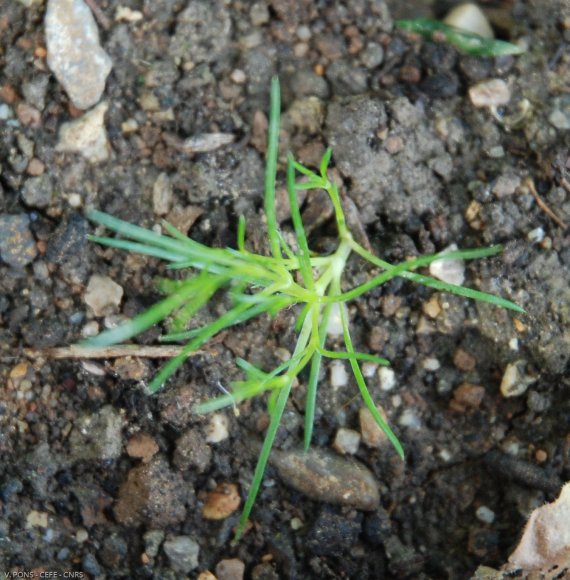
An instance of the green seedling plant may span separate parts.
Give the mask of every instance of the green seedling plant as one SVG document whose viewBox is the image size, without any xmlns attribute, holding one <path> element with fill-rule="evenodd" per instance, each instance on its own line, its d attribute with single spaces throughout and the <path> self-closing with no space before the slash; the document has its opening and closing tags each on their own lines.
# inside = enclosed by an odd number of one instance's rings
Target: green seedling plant
<svg viewBox="0 0 570 580">
<path fill-rule="evenodd" d="M 396 20 L 395 27 L 418 34 L 429 40 L 442 40 L 447 42 L 456 48 L 461 52 L 478 56 L 488 56 L 517 55 L 525 52 L 525 48 L 505 41 L 485 38 L 481 36 L 444 23 L 437 20 L 425 18 L 419 18 L 407 20 Z"/>
<path fill-rule="evenodd" d="M 289 360 L 267 372 L 242 359 L 236 361 L 244 374 L 243 380 L 234 381 L 226 394 L 197 405 L 194 410 L 198 413 L 210 413 L 267 393 L 267 406 L 270 420 L 235 538 L 242 534 L 258 493 L 280 422 L 294 384 L 304 369 L 308 369 L 303 446 L 308 449 L 312 436 L 319 372 L 324 358 L 348 360 L 364 403 L 401 458 L 405 453 L 397 437 L 378 411 L 368 390 L 360 368 L 361 361 L 371 361 L 380 365 L 389 365 L 388 361 L 381 357 L 356 351 L 351 336 L 347 303 L 398 276 L 438 290 L 486 302 L 518 312 L 524 310 L 511 301 L 479 291 L 447 283 L 416 272 L 420 268 L 440 259 L 472 259 L 495 255 L 502 249 L 497 245 L 488 248 L 463 250 L 414 258 L 395 265 L 378 258 L 356 241 L 348 229 L 337 185 L 329 179 L 327 172 L 331 158 L 331 149 L 326 151 L 316 172 L 294 160 L 291 154 L 287 155 L 286 177 L 291 219 L 295 235 L 294 242 L 287 243 L 277 223 L 275 200 L 280 114 L 280 92 L 278 79 L 272 81 L 265 183 L 264 206 L 270 255 L 259 255 L 246 248 L 246 225 L 243 216 L 239 219 L 237 248 L 212 248 L 188 238 L 167 222 L 162 224 L 167 235 L 161 235 L 98 211 L 89 211 L 88 218 L 118 233 L 121 237 L 90 236 L 91 240 L 107 246 L 157 257 L 168 262 L 168 269 L 189 271 L 184 280 L 165 279 L 159 282 L 159 288 L 167 297 L 126 323 L 88 340 L 86 344 L 95 347 L 108 346 L 126 341 L 162 321 L 169 320 L 169 333 L 160 339 L 164 342 L 186 341 L 179 354 L 168 361 L 148 386 L 149 393 L 155 393 L 192 353 L 221 331 L 264 314 L 274 316 L 284 309 L 298 305 L 296 320 L 297 341 Z M 296 193 L 301 189 L 326 191 L 333 205 L 339 244 L 331 255 L 319 255 L 310 250 Z M 189 322 L 220 290 L 227 293 L 229 305 L 225 312 L 209 324 L 188 330 Z M 346 291 L 343 278 L 348 260 L 354 254 L 378 271 L 365 282 Z M 340 318 L 344 350 L 327 349 L 327 330 L 333 317 Z"/>
</svg>

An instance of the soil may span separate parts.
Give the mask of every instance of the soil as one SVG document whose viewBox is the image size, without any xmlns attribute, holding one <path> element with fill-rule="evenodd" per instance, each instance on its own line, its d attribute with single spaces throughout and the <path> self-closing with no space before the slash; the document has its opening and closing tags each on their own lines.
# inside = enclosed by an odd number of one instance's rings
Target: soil
<svg viewBox="0 0 570 580">
<path fill-rule="evenodd" d="M 92 578 L 194 578 L 208 569 L 219 578 L 251 578 L 469 578 L 481 564 L 498 568 L 509 558 L 531 509 L 553 499 L 570 475 L 570 409 L 568 365 L 570 354 L 570 156 L 570 7 L 564 0 L 483 2 L 500 37 L 526 43 L 529 51 L 518 57 L 483 58 L 458 54 L 453 48 L 395 31 L 391 17 L 438 16 L 452 3 L 288 0 L 247 1 L 93 0 L 103 47 L 114 63 L 102 98 L 108 105 L 104 122 L 111 150 L 108 160 L 91 162 L 82 155 L 57 150 L 61 125 L 81 116 L 46 64 L 43 2 L 1 2 L 0 10 L 0 205 L 2 257 L 0 261 L 0 570 L 77 572 Z M 144 387 L 162 361 L 150 358 L 57 360 L 24 352 L 71 345 L 90 333 L 143 310 L 159 297 L 152 281 L 166 272 L 160 262 L 87 243 L 85 209 L 93 207 L 146 227 L 156 227 L 162 215 L 185 224 L 191 236 L 210 245 L 234 245 L 238 215 L 246 215 L 253 246 L 266 249 L 261 216 L 265 126 L 270 78 L 279 74 L 283 93 L 283 155 L 288 147 L 304 164 L 316 164 L 326 146 L 332 146 L 336 175 L 354 206 L 353 226 L 378 255 L 392 261 L 440 250 L 453 243 L 462 248 L 504 243 L 502 255 L 466 264 L 466 285 L 513 299 L 528 311 L 523 316 L 396 280 L 350 305 L 356 347 L 391 359 L 394 377 L 372 373 L 368 386 L 407 450 L 402 463 L 389 445 L 358 445 L 355 458 L 375 475 L 381 502 L 371 511 L 309 499 L 279 476 L 278 462 L 269 467 L 252 515 L 252 526 L 237 545 L 231 545 L 231 531 L 239 516 L 235 494 L 245 498 L 268 417 L 263 400 L 242 406 L 239 417 L 229 410 L 218 422 L 189 412 L 193 403 L 215 395 L 239 375 L 232 360 L 238 355 L 268 370 L 295 346 L 291 312 L 226 331 L 187 363 L 158 395 L 148 396 Z M 340 427 L 359 431 L 360 402 L 354 382 L 332 389 L 328 364 L 320 385 L 314 445 L 318 452 L 331 448 Z M 95 316 L 84 300 L 92 275 L 110 277 L 124 292 L 106 314 Z M 303 377 L 292 398 L 278 442 L 282 454 L 302 444 Z M 309 196 L 304 206 L 314 248 L 330 246 L 330 210 L 321 196 Z M 475 107 L 468 89 L 486 79 L 505 79 L 511 92 L 510 102 L 493 110 Z M 201 154 L 179 145 L 188 138 L 216 132 L 233 135 L 233 141 Z M 514 367 L 516 396 L 505 397 L 500 389 L 506 369 Z M 370 274 L 354 259 L 347 279 L 354 284 Z M 116 19 L 120 6 L 140 12 L 142 19 Z M 139 337 L 143 345 L 155 344 L 160 328 Z M 201 317 L 208 319 L 225 306 L 218 300 Z M 188 18 L 187 8 L 206 15 L 201 23 Z"/>
</svg>

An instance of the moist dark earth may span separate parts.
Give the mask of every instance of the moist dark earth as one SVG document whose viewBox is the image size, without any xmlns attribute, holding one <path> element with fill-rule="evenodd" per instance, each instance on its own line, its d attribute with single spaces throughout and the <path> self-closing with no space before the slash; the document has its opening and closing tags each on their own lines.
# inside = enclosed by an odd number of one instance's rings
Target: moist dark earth
<svg viewBox="0 0 570 580">
<path fill-rule="evenodd" d="M 0 571 L 81 573 L 89 578 L 372 578 L 470 578 L 480 564 L 498 568 L 506 562 L 532 509 L 554 499 L 570 474 L 570 414 L 568 366 L 570 355 L 570 139 L 570 7 L 567 2 L 539 1 L 482 2 L 498 37 L 528 46 L 522 56 L 474 57 L 394 29 L 393 18 L 442 17 L 452 3 L 357 1 L 115 1 L 92 0 L 101 44 L 113 63 L 103 94 L 107 160 L 59 148 L 61 126 L 82 116 L 46 64 L 45 3 L 3 0 L 0 15 Z M 333 148 L 333 173 L 352 208 L 352 229 L 377 255 L 394 262 L 456 245 L 461 248 L 504 244 L 501 255 L 465 263 L 465 285 L 514 300 L 528 312 L 523 315 L 437 292 L 397 279 L 349 304 L 355 348 L 389 358 L 393 375 L 369 371 L 368 386 L 406 448 L 404 462 L 385 441 L 361 441 L 353 457 L 372 472 L 381 497 L 371 511 L 329 503 L 314 473 L 317 499 L 309 499 L 280 475 L 278 459 L 268 468 L 246 533 L 237 545 L 230 544 L 239 515 L 236 493 L 244 502 L 268 418 L 264 399 L 221 413 L 221 424 L 190 412 L 193 404 L 216 395 L 240 375 L 233 362 L 237 355 L 269 371 L 294 349 L 293 311 L 260 319 L 221 334 L 184 366 L 157 395 L 147 396 L 145 386 L 162 363 L 156 358 L 55 359 L 50 348 L 71 346 L 86 336 L 143 311 L 160 297 L 153 281 L 167 272 L 158 260 L 100 247 L 86 240 L 95 227 L 84 215 L 92 207 L 145 227 L 156 228 L 164 216 L 197 240 L 213 246 L 235 246 L 238 216 L 247 217 L 249 247 L 267 252 L 262 211 L 265 134 L 271 76 L 280 76 L 283 100 L 279 187 L 287 149 L 308 166 L 317 164 L 327 145 Z M 360 432 L 360 400 L 354 381 L 332 387 L 329 363 L 320 382 L 313 447 L 317 454 L 330 454 L 339 428 Z M 302 206 L 313 249 L 325 252 L 335 247 L 331 208 L 320 194 L 310 194 Z M 276 441 L 280 458 L 296 452 L 301 444 L 306 376 L 300 377 Z M 510 99 L 494 108 L 476 106 L 469 89 L 488 79 L 504 80 Z M 117 286 L 100 290 L 110 302 L 102 312 L 89 305 L 88 286 L 109 277 Z M 208 152 L 191 150 L 186 140 L 213 133 L 233 136 Z M 375 273 L 354 258 L 347 272 L 347 289 Z M 224 311 L 225 301 L 217 296 L 197 321 L 203 323 Z M 138 337 L 138 344 L 155 346 L 162 327 Z M 283 209 L 282 231 L 292 228 Z"/>
</svg>

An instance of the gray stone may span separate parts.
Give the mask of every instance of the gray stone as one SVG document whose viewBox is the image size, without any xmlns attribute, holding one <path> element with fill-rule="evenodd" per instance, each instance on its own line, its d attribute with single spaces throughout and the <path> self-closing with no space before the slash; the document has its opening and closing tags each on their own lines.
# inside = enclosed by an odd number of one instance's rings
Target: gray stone
<svg viewBox="0 0 570 580">
<path fill-rule="evenodd" d="M 0 256 L 4 262 L 13 267 L 21 268 L 32 262 L 37 254 L 36 244 L 29 228 L 30 221 L 28 215 L 18 215 L 0 214 Z"/>
<path fill-rule="evenodd" d="M 45 29 L 47 49 L 47 63 L 69 96 L 75 106 L 80 109 L 87 109 L 98 103 L 104 90 L 106 79 L 112 67 L 112 61 L 100 45 L 97 26 L 90 10 L 82 0 L 48 0 L 45 20 Z"/>
<path fill-rule="evenodd" d="M 187 574 L 198 567 L 198 558 L 200 547 L 193 539 L 187 536 L 177 536 L 165 542 L 163 548 L 170 562 L 171 567 L 176 571 L 185 574 Z"/>
<path fill-rule="evenodd" d="M 115 311 L 120 304 L 123 294 L 123 288 L 108 277 L 99 275 L 93 275 L 90 279 L 84 297 L 85 302 L 91 309 L 95 316 L 104 316 Z"/>
<path fill-rule="evenodd" d="M 30 207 L 41 209 L 48 207 L 50 204 L 54 193 L 52 179 L 47 175 L 45 174 L 38 177 L 32 177 L 27 179 L 22 190 L 22 197 L 25 204 Z"/>
<path fill-rule="evenodd" d="M 371 511 L 378 507 L 380 499 L 378 485 L 372 473 L 362 464 L 354 460 L 350 460 L 321 449 L 311 449 L 306 452 L 302 450 L 283 451 L 273 450 L 270 459 L 284 482 L 313 500 L 349 506 L 365 511 Z"/>
<path fill-rule="evenodd" d="M 49 79 L 49 74 L 37 74 L 30 80 L 22 84 L 22 93 L 27 103 L 31 105 L 40 111 L 43 111 L 45 107 L 45 99 L 48 87 Z"/>
<path fill-rule="evenodd" d="M 71 453 L 74 458 L 85 460 L 106 460 L 118 458 L 122 452 L 122 438 L 121 433 L 124 422 L 123 416 L 115 411 L 111 405 L 105 405 L 99 412 L 82 416 L 75 423 L 74 428 L 70 436 Z"/>
</svg>

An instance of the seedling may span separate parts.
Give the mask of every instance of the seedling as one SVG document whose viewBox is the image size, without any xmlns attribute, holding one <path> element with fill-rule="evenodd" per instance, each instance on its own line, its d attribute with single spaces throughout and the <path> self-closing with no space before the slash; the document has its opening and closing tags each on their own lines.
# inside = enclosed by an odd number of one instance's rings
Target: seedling
<svg viewBox="0 0 570 580">
<path fill-rule="evenodd" d="M 517 55 L 525 52 L 525 48 L 505 41 L 485 38 L 478 35 L 446 24 L 436 20 L 425 18 L 419 18 L 410 20 L 399 20 L 395 22 L 395 27 L 405 30 L 416 33 L 430 40 L 446 41 L 463 53 L 479 56 L 488 56 Z"/>
<path fill-rule="evenodd" d="M 275 199 L 280 113 L 280 91 L 278 79 L 274 78 L 271 87 L 271 102 L 265 182 L 264 209 L 271 255 L 254 254 L 246 248 L 246 224 L 242 215 L 238 225 L 237 248 L 212 248 L 188 238 L 165 221 L 163 226 L 168 235 L 161 235 L 98 211 L 88 212 L 88 218 L 120 234 L 122 238 L 90 236 L 91 240 L 101 244 L 157 257 L 169 262 L 168 269 L 190 271 L 184 280 L 160 280 L 159 288 L 167 297 L 124 325 L 104 332 L 85 343 L 91 346 L 103 347 L 126 341 L 159 322 L 169 320 L 170 332 L 160 339 L 165 342 L 187 341 L 179 354 L 166 363 L 148 386 L 149 393 L 155 393 L 192 353 L 221 331 L 263 314 L 274 316 L 283 309 L 299 305 L 296 321 L 297 342 L 289 360 L 267 372 L 242 359 L 235 361 L 245 374 L 244 379 L 231 383 L 231 391 L 196 406 L 196 413 L 208 413 L 231 406 L 236 410 L 240 402 L 268 392 L 267 404 L 270 421 L 235 538 L 240 538 L 257 496 L 273 443 L 294 382 L 305 368 L 309 369 L 306 393 L 304 448 L 308 449 L 312 436 L 319 373 L 323 357 L 349 361 L 358 388 L 365 404 L 400 456 L 405 457 L 401 443 L 378 411 L 367 388 L 359 365 L 360 361 L 371 361 L 381 365 L 390 364 L 385 358 L 355 351 L 351 337 L 346 303 L 398 276 L 438 290 L 486 302 L 522 313 L 522 308 L 508 300 L 475 290 L 450 284 L 416 272 L 420 268 L 440 259 L 472 259 L 495 255 L 502 249 L 497 245 L 488 248 L 463 250 L 414 258 L 395 265 L 376 257 L 355 240 L 348 229 L 337 185 L 328 178 L 327 172 L 331 158 L 330 148 L 324 155 L 317 172 L 309 169 L 294 160 L 290 153 L 287 158 L 286 179 L 295 244 L 288 243 L 280 231 L 276 216 Z M 318 255 L 310 251 L 296 194 L 301 189 L 326 191 L 333 205 L 338 235 L 338 248 L 329 256 Z M 219 318 L 207 325 L 187 330 L 188 324 L 219 290 L 228 294 L 230 306 Z M 354 253 L 380 272 L 365 282 L 349 290 L 344 290 L 343 277 L 349 257 Z M 327 329 L 333 316 L 340 319 L 345 350 L 335 351 L 327 349 Z M 299 173 L 304 179 L 297 182 Z"/>
</svg>

